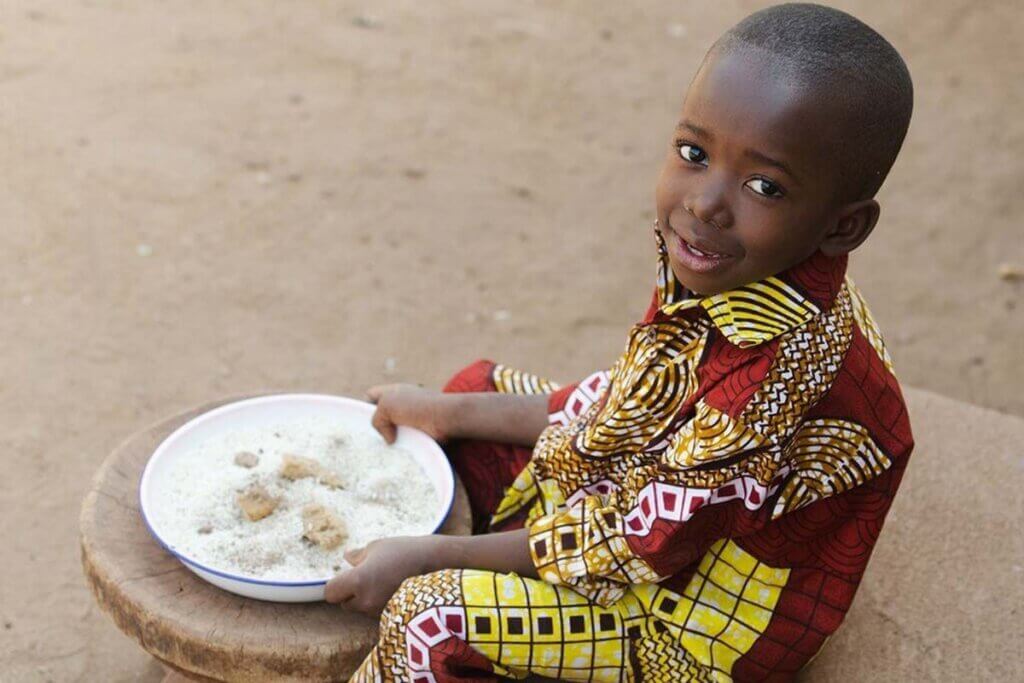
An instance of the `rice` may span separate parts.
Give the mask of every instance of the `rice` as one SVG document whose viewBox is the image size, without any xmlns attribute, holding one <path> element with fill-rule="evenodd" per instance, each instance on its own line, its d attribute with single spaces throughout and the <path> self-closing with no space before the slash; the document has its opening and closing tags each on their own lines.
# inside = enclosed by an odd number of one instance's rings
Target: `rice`
<svg viewBox="0 0 1024 683">
<path fill-rule="evenodd" d="M 429 534 L 439 507 L 438 494 L 409 452 L 399 446 L 387 446 L 373 428 L 357 429 L 322 418 L 283 421 L 253 429 L 236 431 L 210 438 L 170 462 L 165 482 L 153 501 L 152 522 L 171 549 L 207 567 L 229 573 L 268 580 L 293 581 L 323 580 L 344 568 L 343 552 L 387 536 Z M 319 504 L 340 518 L 347 528 L 348 538 L 338 547 L 328 551 L 303 539 L 303 508 Z M 278 475 L 285 454 L 315 459 L 323 470 L 339 478 L 344 488 L 333 488 L 313 476 L 290 481 Z M 236 500 L 239 493 L 258 485 L 280 502 L 270 515 L 253 523 L 246 518 Z M 236 464 L 236 455 L 245 452 L 255 454 L 259 460 L 252 468 Z"/>
</svg>

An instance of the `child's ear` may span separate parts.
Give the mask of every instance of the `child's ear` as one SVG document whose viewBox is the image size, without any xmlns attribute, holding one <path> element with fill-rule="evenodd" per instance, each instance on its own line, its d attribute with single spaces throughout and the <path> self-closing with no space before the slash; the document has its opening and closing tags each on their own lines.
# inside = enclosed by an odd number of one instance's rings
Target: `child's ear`
<svg viewBox="0 0 1024 683">
<path fill-rule="evenodd" d="M 833 227 L 825 236 L 820 246 L 820 250 L 828 256 L 836 256 L 850 252 L 857 248 L 870 235 L 880 216 L 880 205 L 873 199 L 854 202 L 843 207 Z"/>
</svg>

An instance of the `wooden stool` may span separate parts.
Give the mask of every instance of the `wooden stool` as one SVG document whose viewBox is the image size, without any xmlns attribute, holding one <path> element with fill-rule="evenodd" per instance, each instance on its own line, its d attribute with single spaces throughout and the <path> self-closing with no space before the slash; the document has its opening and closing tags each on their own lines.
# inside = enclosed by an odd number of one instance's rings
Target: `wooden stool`
<svg viewBox="0 0 1024 683">
<path fill-rule="evenodd" d="M 105 460 L 95 477 L 81 512 L 81 557 L 86 578 L 100 606 L 112 617 L 117 626 L 172 671 L 166 680 L 181 680 L 180 673 L 194 681 L 326 681 L 347 680 L 376 641 L 378 621 L 325 603 L 292 604 L 263 602 L 227 593 L 202 580 L 159 546 L 146 529 L 139 510 L 138 484 L 146 462 L 159 443 L 174 430 L 195 416 L 238 398 L 211 403 L 163 421 L 129 438 Z M 441 533 L 463 535 L 471 532 L 471 514 L 464 486 L 456 479 L 455 501 Z"/>
</svg>

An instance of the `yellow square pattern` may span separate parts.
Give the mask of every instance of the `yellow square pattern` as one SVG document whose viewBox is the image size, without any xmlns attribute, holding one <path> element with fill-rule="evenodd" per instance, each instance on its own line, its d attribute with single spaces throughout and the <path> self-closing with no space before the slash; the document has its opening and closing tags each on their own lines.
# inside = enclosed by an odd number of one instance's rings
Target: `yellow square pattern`
<svg viewBox="0 0 1024 683">
<path fill-rule="evenodd" d="M 589 669 L 592 663 L 592 659 L 594 655 L 594 647 L 592 642 L 566 643 L 563 656 L 563 667 L 573 669 Z"/>
<path fill-rule="evenodd" d="M 618 638 L 601 641 L 597 641 L 594 645 L 594 650 L 595 664 L 609 666 L 613 665 L 617 662 L 621 661 L 621 653 L 622 647 Z"/>
<path fill-rule="evenodd" d="M 492 608 L 466 607 L 468 633 L 468 637 L 474 642 L 497 642 L 499 638 L 496 622 L 497 611 Z M 482 622 L 487 623 L 490 627 L 485 631 L 477 628 Z"/>
<path fill-rule="evenodd" d="M 468 628 L 467 640 L 476 650 L 514 674 L 524 674 L 528 670 L 553 678 L 572 679 L 577 674 L 586 678 L 592 669 L 598 668 L 604 673 L 590 680 L 620 680 L 624 664 L 623 616 L 618 610 L 599 608 L 574 591 L 512 574 L 497 574 L 490 572 L 462 571 L 461 578 Z M 632 598 L 635 611 L 642 613 L 642 607 Z"/>
<path fill-rule="evenodd" d="M 497 598 L 497 603 L 506 608 L 519 607 L 526 607 L 530 602 L 530 597 L 528 592 L 520 582 L 512 581 L 505 581 L 497 583 L 494 593 Z"/>
<path fill-rule="evenodd" d="M 487 606 L 492 607 L 496 605 L 495 594 L 495 583 L 488 572 L 465 570 L 462 575 L 461 586 L 465 604 L 469 606 Z"/>
<path fill-rule="evenodd" d="M 496 642 L 487 642 L 473 641 L 472 647 L 490 660 L 493 661 L 499 661 L 499 655 L 502 647 Z"/>
<path fill-rule="evenodd" d="M 694 574 L 684 591 L 684 596 L 693 600 L 701 593 L 704 587 L 705 583 L 704 575 L 700 574 L 698 569 L 698 573 Z"/>
<path fill-rule="evenodd" d="M 730 622 L 730 616 L 715 609 L 699 604 L 694 610 L 687 623 L 687 628 L 694 630 L 710 637 L 716 637 L 726 629 Z"/>
<path fill-rule="evenodd" d="M 743 599 L 752 603 L 760 605 L 773 604 L 775 599 L 773 596 L 779 592 L 780 588 L 769 584 L 764 583 L 752 577 L 743 590 Z"/>
<path fill-rule="evenodd" d="M 561 612 L 564 626 L 563 631 L 563 637 L 566 642 L 576 641 L 591 640 L 595 629 L 592 619 L 591 611 L 589 606 L 570 606 L 562 608 Z M 582 618 L 583 629 L 577 633 L 571 633 L 571 624 L 578 623 Z"/>
<path fill-rule="evenodd" d="M 705 636 L 688 631 L 684 631 L 682 638 L 682 644 L 691 655 L 700 662 L 710 665 L 711 659 L 711 652 L 710 648 L 712 640 Z"/>
<path fill-rule="evenodd" d="M 758 568 L 759 563 L 753 556 L 743 551 L 740 547 L 733 543 L 724 545 L 718 558 L 727 562 L 744 576 L 751 576 Z"/>
<path fill-rule="evenodd" d="M 741 595 L 743 588 L 750 576 L 742 574 L 726 561 L 719 559 L 712 568 L 710 578 L 712 583 L 721 589 L 733 595 L 737 596 Z"/>
<path fill-rule="evenodd" d="M 716 584 L 712 582 L 707 582 L 700 594 L 700 601 L 708 606 L 727 614 L 731 614 L 737 606 L 738 598 L 733 594 L 721 588 Z"/>
<path fill-rule="evenodd" d="M 533 663 L 532 670 L 539 672 L 537 667 L 556 669 L 561 661 L 562 657 L 562 650 L 560 644 L 539 644 L 535 643 L 533 651 Z M 547 675 L 542 673 L 539 675 Z"/>
<path fill-rule="evenodd" d="M 789 575 L 789 570 L 769 567 L 763 564 L 759 564 L 755 570 L 754 574 L 754 578 L 759 581 L 779 589 L 785 586 Z"/>
<path fill-rule="evenodd" d="M 715 640 L 712 645 L 711 652 L 713 658 L 714 666 L 719 669 L 725 671 L 731 671 L 732 667 L 737 659 L 741 656 L 741 653 L 729 647 L 720 640 Z"/>
<path fill-rule="evenodd" d="M 500 660 L 505 666 L 517 668 L 525 668 L 529 666 L 531 660 L 530 655 L 531 649 L 528 644 L 511 644 L 507 642 L 500 646 Z"/>
<path fill-rule="evenodd" d="M 723 539 L 714 544 L 702 559 L 698 569 L 681 595 L 652 584 L 633 585 L 630 592 L 649 612 L 670 625 L 669 632 L 676 633 L 675 625 L 681 627 L 680 642 L 700 664 L 714 669 L 716 673 L 728 677 L 735 661 L 748 651 L 767 626 L 782 589 L 788 580 L 789 570 L 772 568 L 760 563 L 731 540 Z M 677 603 L 669 614 L 666 610 L 666 598 Z"/>
<path fill-rule="evenodd" d="M 563 638 L 562 612 L 557 606 L 531 608 L 532 618 L 532 638 L 534 643 L 559 643 Z M 551 629 L 551 634 L 541 633 L 538 625 L 541 619 L 545 619 L 545 624 L 550 625 Z"/>
</svg>

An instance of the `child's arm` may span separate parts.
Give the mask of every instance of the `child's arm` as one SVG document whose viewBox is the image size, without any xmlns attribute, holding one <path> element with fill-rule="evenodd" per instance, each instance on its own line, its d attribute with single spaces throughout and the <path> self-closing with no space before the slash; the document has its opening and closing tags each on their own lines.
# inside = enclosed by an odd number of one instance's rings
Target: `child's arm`
<svg viewBox="0 0 1024 683">
<path fill-rule="evenodd" d="M 533 446 L 541 432 L 547 425 L 547 395 L 535 395 L 531 396 L 493 393 L 445 393 L 423 389 L 419 386 L 398 384 L 373 387 L 368 392 L 368 399 L 378 405 L 372 423 L 389 444 L 395 440 L 397 425 L 406 425 L 418 428 L 440 441 L 456 438 L 483 439 Z"/>
<path fill-rule="evenodd" d="M 528 531 L 522 530 L 475 536 L 447 536 L 441 535 L 384 539 L 371 543 L 365 548 L 346 553 L 346 558 L 354 567 L 335 576 L 327 585 L 325 595 L 326 602 L 339 603 L 368 614 L 378 614 L 390 598 L 406 578 L 444 569 L 459 568 L 488 570 L 505 573 L 514 572 L 522 576 L 534 578 L 538 576 L 528 549 Z"/>
</svg>

